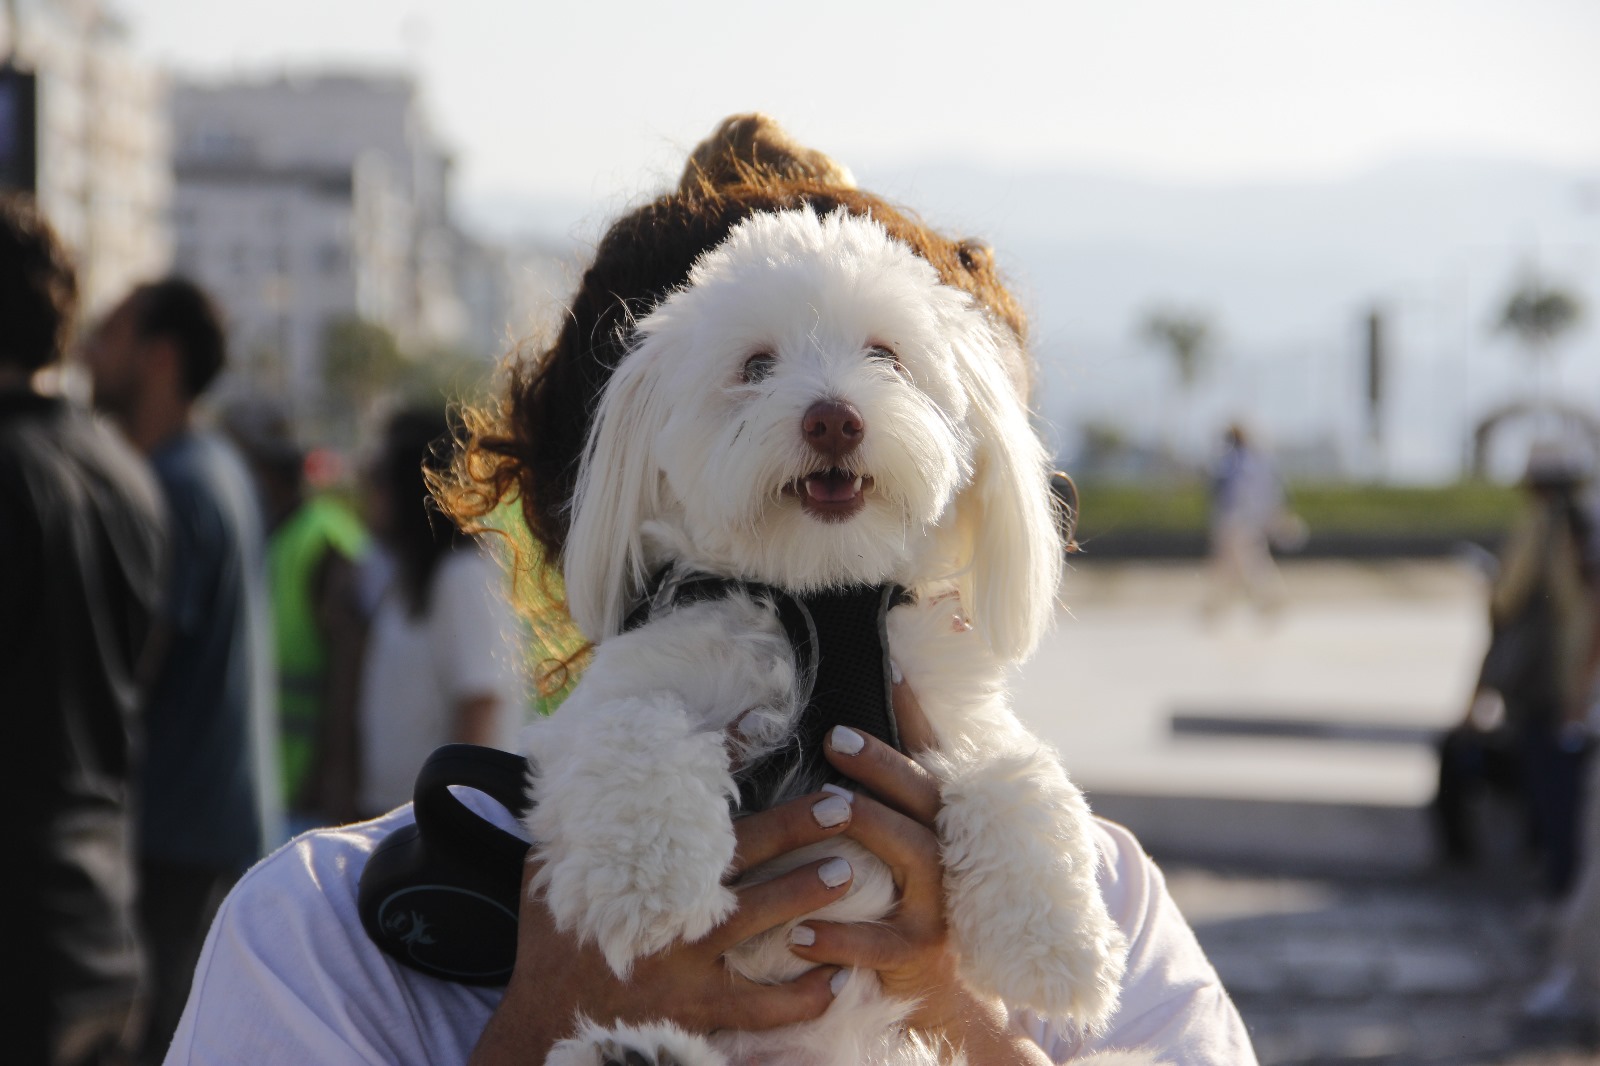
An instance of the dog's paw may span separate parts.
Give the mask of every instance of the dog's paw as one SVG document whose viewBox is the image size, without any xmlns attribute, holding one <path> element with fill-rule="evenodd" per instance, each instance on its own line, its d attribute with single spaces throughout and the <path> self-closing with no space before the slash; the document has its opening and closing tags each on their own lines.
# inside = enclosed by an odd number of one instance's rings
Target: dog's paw
<svg viewBox="0 0 1600 1066">
<path fill-rule="evenodd" d="M 1043 1017 L 1066 1020 L 1093 1032 L 1108 1023 L 1118 1001 L 1127 948 L 1125 937 L 1107 911 L 1097 879 L 1099 860 L 1086 803 L 1049 752 L 1041 748 L 939 765 L 944 803 L 938 822 L 945 863 L 951 926 L 961 952 L 965 977 L 999 996 L 1014 1008 L 1029 1008 Z"/>
<path fill-rule="evenodd" d="M 652 699 L 626 699 L 589 709 L 583 721 L 568 726 L 558 716 L 528 734 L 538 775 L 531 790 L 534 805 L 526 821 L 542 865 L 530 890 L 542 893 L 560 929 L 597 944 L 614 972 L 626 978 L 635 958 L 660 951 L 676 941 L 700 939 L 734 910 L 736 896 L 721 883 L 736 846 L 728 807 L 733 788 L 722 735 L 694 731 L 678 700 L 663 696 Z"/>
<path fill-rule="evenodd" d="M 545 1066 L 727 1066 L 726 1058 L 703 1039 L 688 1033 L 669 1023 L 659 1023 L 606 1029 L 584 1019 L 575 1037 L 557 1043 L 545 1060 Z"/>
<path fill-rule="evenodd" d="M 689 1066 L 664 1047 L 659 1047 L 646 1051 L 613 1039 L 607 1039 L 598 1048 L 601 1058 L 601 1066 Z"/>
<path fill-rule="evenodd" d="M 717 846 L 708 828 L 702 838 L 691 845 L 680 835 L 661 833 L 652 846 L 634 840 L 600 849 L 586 849 L 547 862 L 533 881 L 532 891 L 542 892 L 560 930 L 576 931 L 582 941 L 596 943 L 615 974 L 626 979 L 636 958 L 660 952 L 677 941 L 697 941 L 733 912 L 737 900 L 733 892 L 720 883 L 720 873 L 732 859 L 733 835 L 728 829 L 726 847 Z"/>
</svg>

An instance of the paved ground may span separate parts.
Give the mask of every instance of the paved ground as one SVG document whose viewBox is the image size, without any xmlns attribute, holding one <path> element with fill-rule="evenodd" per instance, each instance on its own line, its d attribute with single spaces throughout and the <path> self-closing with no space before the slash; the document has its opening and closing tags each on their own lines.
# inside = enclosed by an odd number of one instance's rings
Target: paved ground
<svg viewBox="0 0 1600 1066">
<path fill-rule="evenodd" d="M 1509 843 L 1477 872 L 1443 872 L 1435 866 L 1424 810 L 1435 772 L 1428 736 L 1460 715 L 1485 638 L 1481 578 L 1464 563 L 1309 563 L 1285 570 L 1291 606 L 1270 623 L 1239 615 L 1208 623 L 1200 616 L 1203 582 L 1193 565 L 1085 565 L 1068 577 L 1067 598 L 1073 610 L 1015 687 L 1019 711 L 1061 751 L 1098 810 L 1130 825 L 1163 864 L 1174 892 L 1244 1014 L 1263 1064 L 1515 1064 L 1535 1066 L 1600 1062 L 1575 1033 L 1521 1023 L 1517 1007 L 1538 972 L 1542 916 Z"/>
<path fill-rule="evenodd" d="M 1517 1007 L 1536 974 L 1535 934 L 1524 894 L 1499 891 L 1461 875 L 1390 878 L 1285 876 L 1268 870 L 1248 874 L 1187 865 L 1169 866 L 1172 889 L 1245 1017 L 1263 1064 L 1432 1064 L 1462 1066 L 1495 1063 L 1600 1062 L 1577 1032 L 1522 1023 Z"/>
</svg>

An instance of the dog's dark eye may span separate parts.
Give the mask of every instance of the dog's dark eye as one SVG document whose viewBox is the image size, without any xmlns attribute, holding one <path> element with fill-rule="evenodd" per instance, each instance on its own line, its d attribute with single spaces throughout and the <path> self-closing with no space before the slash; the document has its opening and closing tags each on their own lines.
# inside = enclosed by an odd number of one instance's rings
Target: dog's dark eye
<svg viewBox="0 0 1600 1066">
<path fill-rule="evenodd" d="M 777 360 L 773 354 L 765 352 L 759 352 L 748 357 L 743 366 L 741 374 L 742 381 L 747 384 L 755 384 L 769 377 L 775 369 Z"/>
<path fill-rule="evenodd" d="M 882 345 L 873 345 L 866 350 L 869 358 L 875 361 L 884 363 L 898 370 L 901 366 L 898 356 L 892 349 Z"/>
</svg>

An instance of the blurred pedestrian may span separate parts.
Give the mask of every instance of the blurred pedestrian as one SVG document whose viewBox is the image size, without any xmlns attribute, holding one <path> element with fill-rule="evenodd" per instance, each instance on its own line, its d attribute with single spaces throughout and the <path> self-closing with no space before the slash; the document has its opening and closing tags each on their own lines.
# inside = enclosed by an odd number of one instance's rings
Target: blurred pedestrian
<svg viewBox="0 0 1600 1066">
<path fill-rule="evenodd" d="M 109 413 L 135 447 L 149 458 L 165 496 L 172 539 L 172 565 L 157 637 L 159 658 L 146 711 L 146 744 L 138 835 L 141 886 L 139 914 L 151 966 L 150 1018 L 141 1057 L 159 1060 L 179 1019 L 205 930 L 225 891 L 279 834 L 265 791 L 277 784 L 262 766 L 272 750 L 270 648 L 263 580 L 260 516 L 247 471 L 230 445 L 194 427 L 194 405 L 222 368 L 226 350 L 220 317 L 208 296 L 190 281 L 171 279 L 139 286 L 104 319 L 85 350 L 97 407 Z"/>
<path fill-rule="evenodd" d="M 1581 685 L 1566 693 L 1557 747 L 1577 754 L 1586 763 L 1578 802 L 1580 815 L 1575 833 L 1575 868 L 1571 887 L 1558 912 L 1553 926 L 1547 969 L 1524 1002 L 1524 1013 L 1538 1022 L 1563 1021 L 1576 1024 L 1589 1041 L 1600 1039 L 1600 760 L 1593 753 L 1600 736 L 1600 572 L 1594 561 L 1600 557 L 1600 545 L 1591 509 L 1589 528 L 1590 643 L 1580 673 Z"/>
<path fill-rule="evenodd" d="M 437 747 L 453 741 L 513 749 L 528 706 L 518 654 L 520 622 L 510 601 L 508 577 L 486 548 L 437 511 L 425 477 L 448 467 L 453 438 L 443 410 L 411 409 L 398 412 L 389 423 L 371 481 L 371 524 L 395 562 L 393 577 L 376 608 L 368 636 L 359 702 L 360 806 L 364 814 L 377 815 L 409 801 L 421 762 Z"/>
<path fill-rule="evenodd" d="M 304 452 L 286 411 L 267 401 L 255 400 L 230 408 L 223 422 L 249 463 L 260 495 L 267 533 L 267 569 L 276 656 L 280 772 L 289 833 L 355 820 L 355 715 L 366 620 L 358 601 L 357 568 L 369 547 L 366 529 L 350 507 L 330 493 L 307 493 Z"/>
<path fill-rule="evenodd" d="M 1251 441 L 1243 425 L 1233 424 L 1224 432 L 1223 451 L 1212 477 L 1210 528 L 1211 580 L 1204 609 L 1208 617 L 1221 611 L 1234 598 L 1241 597 L 1263 614 L 1275 613 L 1282 607 L 1285 596 L 1282 579 L 1271 553 L 1273 537 L 1287 525 L 1296 521 L 1287 511 L 1284 491 L 1276 469 L 1269 456 Z"/>
<path fill-rule="evenodd" d="M 1531 842 L 1539 854 L 1544 895 L 1555 901 L 1570 888 L 1577 866 L 1582 780 L 1588 745 L 1585 733 L 1567 726 L 1590 692 L 1590 656 L 1596 632 L 1594 520 L 1582 497 L 1587 478 L 1585 464 L 1572 450 L 1557 442 L 1539 442 L 1531 449 L 1523 482 L 1526 504 L 1502 551 L 1499 571 L 1490 594 L 1491 638 L 1467 716 L 1443 741 L 1436 811 L 1448 855 L 1469 859 L 1475 851 L 1466 813 L 1470 797 L 1483 779 L 1513 794 L 1524 805 Z"/>
<path fill-rule="evenodd" d="M 0 791 L 6 873 L 0 880 L 0 909 L 7 923 L 5 962 L 11 976 L 0 1007 L 7 1061 L 61 1065 L 123 1062 L 131 1049 L 133 1010 L 141 972 L 134 917 L 136 883 L 132 849 L 132 796 L 143 657 L 163 582 L 166 549 L 162 501 L 151 471 L 108 428 L 40 384 L 40 373 L 59 366 L 76 307 L 76 276 L 65 252 L 42 216 L 18 198 L 0 199 L 0 678 L 3 685 L 0 744 L 9 762 Z"/>
</svg>

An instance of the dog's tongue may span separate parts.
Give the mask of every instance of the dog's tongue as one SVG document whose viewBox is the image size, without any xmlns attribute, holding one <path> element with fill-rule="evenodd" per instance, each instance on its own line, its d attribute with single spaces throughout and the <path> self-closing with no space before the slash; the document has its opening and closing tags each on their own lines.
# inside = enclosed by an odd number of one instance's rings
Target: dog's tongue
<svg viewBox="0 0 1600 1066">
<path fill-rule="evenodd" d="M 835 470 L 809 475 L 804 480 L 807 495 L 814 500 L 825 502 L 843 502 L 852 499 L 861 491 L 862 477 Z"/>
</svg>

